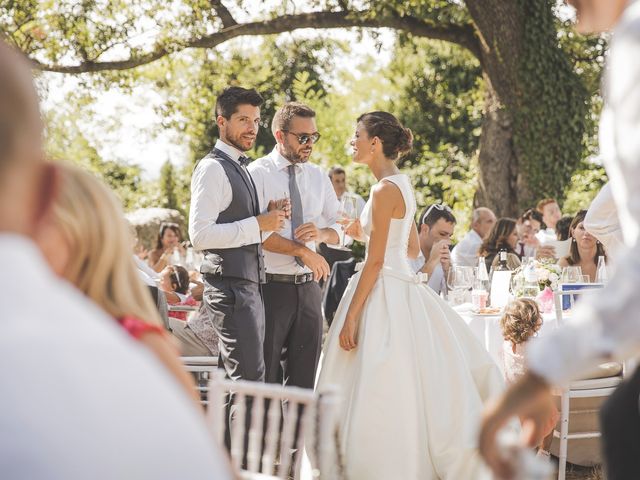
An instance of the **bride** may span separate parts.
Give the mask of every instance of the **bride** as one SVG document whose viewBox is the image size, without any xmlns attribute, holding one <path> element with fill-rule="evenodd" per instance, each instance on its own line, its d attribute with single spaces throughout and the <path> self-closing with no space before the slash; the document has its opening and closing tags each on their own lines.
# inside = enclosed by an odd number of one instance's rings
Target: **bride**
<svg viewBox="0 0 640 480">
<path fill-rule="evenodd" d="M 476 449 L 477 428 L 484 400 L 502 391 L 502 378 L 497 367 L 460 317 L 411 270 L 408 259 L 418 256 L 419 242 L 414 219 L 416 208 L 413 190 L 408 176 L 399 172 L 395 161 L 411 149 L 412 135 L 393 115 L 385 112 L 370 112 L 358 118 L 355 138 L 351 142 L 354 162 L 367 165 L 378 180 L 372 187 L 369 199 L 360 219 L 346 227 L 349 235 L 367 243 L 367 254 L 363 269 L 352 277 L 338 309 L 327 338 L 316 389 L 332 385 L 339 387 L 343 402 L 338 414 L 347 476 L 350 480 L 394 479 L 437 479 L 466 480 L 491 478 Z"/>
</svg>

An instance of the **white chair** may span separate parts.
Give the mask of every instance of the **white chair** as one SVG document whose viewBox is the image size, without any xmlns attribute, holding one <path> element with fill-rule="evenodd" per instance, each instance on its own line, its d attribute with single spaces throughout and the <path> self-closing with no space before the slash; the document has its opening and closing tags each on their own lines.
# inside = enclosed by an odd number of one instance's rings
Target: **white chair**
<svg viewBox="0 0 640 480">
<path fill-rule="evenodd" d="M 611 394 L 622 380 L 623 365 L 613 362 L 602 365 L 594 372 L 585 379 L 572 382 L 568 388 L 555 390 L 554 394 L 560 397 L 560 431 L 554 429 L 554 437 L 559 438 L 559 453 L 558 480 L 565 480 L 568 449 L 568 440 L 598 438 L 602 434 L 597 430 L 575 432 L 569 433 L 569 422 L 571 414 L 571 399 L 607 397 Z M 560 326 L 564 318 L 563 303 L 562 298 L 569 298 L 569 306 L 572 307 L 575 303 L 578 296 L 593 294 L 597 289 L 569 292 L 554 292 L 554 298 L 556 318 Z M 579 413 L 598 413 L 591 411 L 583 411 Z"/>
<path fill-rule="evenodd" d="M 186 370 L 192 374 L 196 383 L 196 390 L 198 391 L 202 405 L 206 408 L 209 401 L 209 383 L 213 372 L 217 370 L 218 358 L 210 356 L 186 356 L 180 358 Z"/>
<path fill-rule="evenodd" d="M 231 443 L 230 454 L 232 463 L 245 479 L 288 479 L 292 469 L 294 479 L 300 478 L 303 451 L 307 455 L 313 478 L 340 479 L 342 467 L 337 439 L 336 410 L 338 399 L 336 391 L 319 393 L 306 389 L 255 382 L 226 380 L 222 371 L 214 372 L 210 387 L 210 404 L 208 415 L 218 442 L 224 444 L 225 427 L 229 422 Z M 231 422 L 227 421 L 227 404 L 231 395 Z M 252 398 L 251 410 L 247 412 L 247 397 Z M 265 400 L 271 400 L 265 413 Z M 249 425 L 247 430 L 245 423 L 247 417 Z M 248 443 L 246 453 L 244 443 Z M 246 456 L 246 465 L 242 464 Z"/>
</svg>

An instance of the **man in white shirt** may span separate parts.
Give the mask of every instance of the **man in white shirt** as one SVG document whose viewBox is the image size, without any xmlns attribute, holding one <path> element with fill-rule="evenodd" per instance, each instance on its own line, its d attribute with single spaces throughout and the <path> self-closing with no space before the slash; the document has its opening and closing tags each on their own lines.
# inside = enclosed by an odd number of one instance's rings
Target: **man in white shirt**
<svg viewBox="0 0 640 480">
<path fill-rule="evenodd" d="M 0 301 L 2 305 L 0 347 L 0 471 L 3 478 L 21 480 L 45 478 L 66 480 L 135 478 L 146 479 L 230 479 L 231 475 L 222 452 L 206 428 L 202 414 L 151 354 L 134 340 L 113 320 L 70 285 L 55 277 L 30 237 L 39 231 L 55 193 L 56 166 L 43 163 L 41 120 L 27 62 L 0 40 L 0 260 L 3 274 L 0 278 Z M 177 449 L 175 445 L 188 445 L 188 449 Z"/>
<path fill-rule="evenodd" d="M 364 199 L 359 195 L 355 193 L 347 191 L 346 171 L 341 166 L 335 166 L 330 169 L 328 174 L 337 197 L 340 202 L 344 194 L 349 195 L 356 199 L 357 216 L 360 217 L 365 205 Z"/>
<path fill-rule="evenodd" d="M 449 248 L 456 221 L 455 217 L 448 206 L 440 204 L 433 204 L 425 209 L 420 218 L 420 223 L 418 228 L 421 253 L 416 259 L 409 259 L 410 264 L 416 273 L 420 272 L 428 274 L 428 284 L 436 293 L 447 292 L 446 278 L 451 264 L 450 252 Z"/>
<path fill-rule="evenodd" d="M 272 131 L 277 142 L 276 146 L 270 154 L 252 163 L 249 169 L 255 181 L 261 208 L 265 209 L 269 203 L 288 197 L 290 204 L 290 217 L 285 223 L 285 228 L 279 233 L 265 233 L 263 243 L 265 252 L 266 284 L 263 289 L 266 323 L 264 350 L 267 381 L 313 389 L 320 352 L 322 331 L 321 290 L 317 281 L 327 277 L 329 270 L 326 260 L 314 250 L 317 243 L 338 244 L 340 227 L 338 223 L 339 203 L 326 173 L 317 166 L 308 162 L 314 144 L 320 138 L 315 121 L 315 112 L 306 105 L 294 102 L 286 104 L 277 111 L 272 122 Z M 325 222 L 331 227 L 319 228 Z"/>
<path fill-rule="evenodd" d="M 615 274 L 605 289 L 580 301 L 565 326 L 552 334 L 540 337 L 529 346 L 527 357 L 529 372 L 515 384 L 486 412 L 480 436 L 480 451 L 496 473 L 507 479 L 511 472 L 508 464 L 498 455 L 495 445 L 495 436 L 503 424 L 516 414 L 525 419 L 533 438 L 547 420 L 551 402 L 551 385 L 565 385 L 598 364 L 613 357 L 626 358 L 638 351 L 640 344 L 640 297 L 637 291 L 640 280 L 640 137 L 637 132 L 640 126 L 640 2 L 633 0 L 594 0 L 587 2 L 570 1 L 577 8 L 578 28 L 583 32 L 601 32 L 614 27 L 604 80 L 604 103 L 600 125 L 600 147 L 628 251 L 618 260 Z M 612 394 L 603 410 L 601 423 L 608 480 L 640 478 L 640 414 L 638 410 L 638 396 L 640 392 L 640 371 L 639 369 Z"/>
<path fill-rule="evenodd" d="M 453 264 L 457 266 L 477 266 L 478 252 L 483 240 L 492 228 L 496 221 L 496 217 L 491 209 L 484 207 L 479 207 L 474 210 L 472 214 L 471 229 L 453 249 L 451 253 L 451 259 Z"/>
<path fill-rule="evenodd" d="M 537 236 L 541 243 L 544 243 L 547 238 L 554 240 L 556 239 L 555 229 L 557 223 L 562 217 L 562 213 L 556 200 L 551 198 L 547 198 L 538 202 L 536 209 L 542 216 L 542 220 L 546 228 L 541 230 L 540 231 Z"/>
<path fill-rule="evenodd" d="M 205 285 L 204 300 L 220 342 L 220 362 L 229 378 L 264 382 L 263 342 L 264 338 L 264 312 L 259 283 L 265 282 L 261 244 L 261 231 L 279 231 L 284 222 L 284 212 L 274 209 L 261 215 L 254 183 L 246 168 L 249 159 L 243 154 L 252 148 L 257 136 L 263 99 L 256 91 L 237 87 L 228 87 L 218 96 L 215 109 L 216 121 L 220 136 L 213 150 L 198 163 L 192 176 L 189 233 L 193 247 L 206 253 L 201 268 Z M 197 335 L 186 325 L 172 321 L 174 336 L 185 337 L 182 344 L 194 343 Z"/>
</svg>

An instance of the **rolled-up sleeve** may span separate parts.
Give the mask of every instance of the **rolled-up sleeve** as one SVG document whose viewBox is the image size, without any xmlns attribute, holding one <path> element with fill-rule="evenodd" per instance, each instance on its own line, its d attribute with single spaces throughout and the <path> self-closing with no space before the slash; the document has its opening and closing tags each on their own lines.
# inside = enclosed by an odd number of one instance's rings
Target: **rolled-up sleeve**
<svg viewBox="0 0 640 480">
<path fill-rule="evenodd" d="M 252 216 L 232 223 L 216 223 L 221 212 L 229 206 L 232 198 L 232 189 L 223 167 L 217 161 L 210 159 L 203 159 L 197 166 L 194 171 L 191 184 L 191 203 L 189 219 L 189 233 L 192 244 L 198 250 L 236 248 L 242 246 L 261 242 L 259 226 L 256 217 Z"/>
</svg>

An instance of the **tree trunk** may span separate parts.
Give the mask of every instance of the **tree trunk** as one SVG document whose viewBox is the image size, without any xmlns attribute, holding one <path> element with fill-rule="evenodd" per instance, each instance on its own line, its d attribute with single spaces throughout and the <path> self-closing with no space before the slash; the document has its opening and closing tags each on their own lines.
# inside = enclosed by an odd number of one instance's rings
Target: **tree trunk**
<svg viewBox="0 0 640 480">
<path fill-rule="evenodd" d="M 518 191 L 516 182 L 517 170 L 517 157 L 513 148 L 512 137 L 512 121 L 508 112 L 500 102 L 489 80 L 485 74 L 486 93 L 485 98 L 485 106 L 480 140 L 478 161 L 479 165 L 478 188 L 474 200 L 474 207 L 485 206 L 492 209 L 498 217 L 516 217 L 518 213 Z"/>
<path fill-rule="evenodd" d="M 561 200 L 566 185 L 582 156 L 582 139 L 585 128 L 587 91 L 570 64 L 566 55 L 558 45 L 552 0 L 465 0 L 474 23 L 481 47 L 481 61 L 487 86 L 486 108 L 479 154 L 479 187 L 475 200 L 476 205 L 485 205 L 493 209 L 498 216 L 505 215 L 514 216 L 526 209 L 535 206 L 536 201 L 545 197 L 555 197 Z"/>
</svg>

